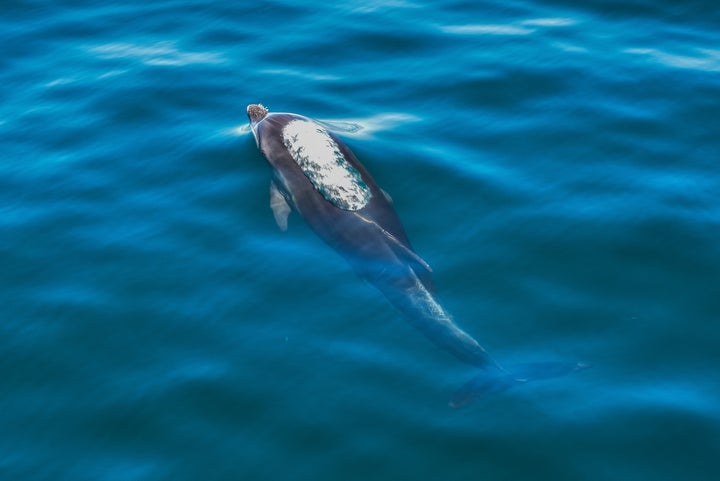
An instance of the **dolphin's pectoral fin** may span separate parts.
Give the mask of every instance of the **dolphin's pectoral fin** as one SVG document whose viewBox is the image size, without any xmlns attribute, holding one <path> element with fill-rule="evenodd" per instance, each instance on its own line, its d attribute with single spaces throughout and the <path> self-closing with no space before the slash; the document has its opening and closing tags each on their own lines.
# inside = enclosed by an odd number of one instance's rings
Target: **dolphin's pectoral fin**
<svg viewBox="0 0 720 481">
<path fill-rule="evenodd" d="M 391 204 L 393 203 L 393 200 L 391 196 L 383 189 L 381 189 L 381 191 L 383 194 L 386 200 Z"/>
<path fill-rule="evenodd" d="M 270 205 L 276 222 L 278 226 L 282 231 L 286 231 L 288 224 L 288 217 L 291 211 L 291 209 L 285 198 L 276 186 L 275 182 L 271 182 L 270 189 Z"/>
</svg>

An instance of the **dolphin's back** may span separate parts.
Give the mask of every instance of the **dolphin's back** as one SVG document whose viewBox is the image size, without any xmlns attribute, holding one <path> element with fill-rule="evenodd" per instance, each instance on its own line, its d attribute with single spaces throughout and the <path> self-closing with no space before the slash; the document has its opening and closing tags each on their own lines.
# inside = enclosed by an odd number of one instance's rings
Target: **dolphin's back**
<svg viewBox="0 0 720 481">
<path fill-rule="evenodd" d="M 342 140 L 330 132 L 325 133 L 332 139 L 343 158 L 359 176 L 371 194 L 361 208 L 353 210 L 343 208 L 330 200 L 317 188 L 283 140 L 285 127 L 294 122 L 314 122 L 305 117 L 286 113 L 268 114 L 257 126 L 257 136 L 260 149 L 273 167 L 280 187 L 309 225 L 323 240 L 345 257 L 359 275 L 375 285 L 404 316 L 406 320 L 439 347 L 451 353 L 461 360 L 474 366 L 485 367 L 496 365 L 479 343 L 457 326 L 435 297 L 430 267 L 413 249 L 405 230 L 387 195 L 383 192 L 369 172 Z"/>
</svg>

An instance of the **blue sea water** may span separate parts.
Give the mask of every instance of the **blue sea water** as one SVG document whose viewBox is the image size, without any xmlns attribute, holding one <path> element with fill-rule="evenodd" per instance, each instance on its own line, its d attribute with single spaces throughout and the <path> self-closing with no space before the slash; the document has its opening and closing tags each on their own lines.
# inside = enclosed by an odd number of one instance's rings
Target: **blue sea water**
<svg viewBox="0 0 720 481">
<path fill-rule="evenodd" d="M 720 442 L 720 199 L 720 9 L 711 1 L 592 0 L 293 2 L 3 0 L 0 11 L 0 480 L 344 480 L 365 479 L 520 480 L 716 480 Z M 422 338 L 294 214 L 287 233 L 278 231 L 268 205 L 269 170 L 249 133 L 244 106 L 256 102 L 344 126 L 340 134 L 391 196 L 417 252 L 432 265 L 442 305 L 501 362 L 586 361 L 592 370 L 487 397 L 460 411 L 446 406 L 451 393 L 476 373 Z"/>
</svg>

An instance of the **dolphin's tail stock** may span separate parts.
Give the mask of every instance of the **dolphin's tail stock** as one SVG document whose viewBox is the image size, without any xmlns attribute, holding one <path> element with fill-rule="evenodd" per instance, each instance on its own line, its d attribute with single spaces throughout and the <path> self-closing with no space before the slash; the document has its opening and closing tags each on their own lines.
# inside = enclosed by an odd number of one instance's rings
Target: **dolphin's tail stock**
<svg viewBox="0 0 720 481">
<path fill-rule="evenodd" d="M 588 364 L 573 362 L 545 362 L 502 366 L 470 335 L 457 326 L 450 315 L 440 304 L 424 283 L 415 273 L 413 269 L 402 270 L 402 275 L 396 270 L 393 274 L 390 269 L 384 271 L 385 276 L 376 276 L 371 280 L 384 294 L 397 309 L 401 311 L 408 322 L 437 346 L 464 362 L 482 370 L 481 372 L 456 391 L 449 402 L 449 406 L 457 408 L 465 406 L 481 397 L 502 392 L 514 386 L 530 382 L 560 377 L 589 368 Z"/>
<path fill-rule="evenodd" d="M 493 371 L 503 371 L 501 367 L 473 337 L 456 325 L 451 316 L 441 305 L 420 277 L 411 268 L 405 267 L 395 270 L 387 269 L 381 274 L 369 279 L 402 314 L 406 321 L 410 324 L 438 347 L 454 356 L 461 361 L 476 367 Z"/>
<path fill-rule="evenodd" d="M 573 362 L 544 362 L 504 366 L 497 362 L 474 338 L 459 327 L 437 300 L 426 280 L 420 277 L 412 266 L 400 262 L 393 264 L 385 264 L 379 269 L 371 269 L 374 265 L 366 263 L 360 268 L 356 267 L 357 272 L 377 287 L 410 324 L 438 347 L 451 354 L 461 361 L 483 370 L 456 391 L 449 402 L 449 406 L 457 408 L 464 406 L 483 396 L 502 392 L 516 385 L 563 376 L 589 368 L 588 364 Z"/>
<path fill-rule="evenodd" d="M 543 362 L 539 363 L 519 364 L 506 367 L 499 371 L 488 372 L 484 371 L 470 380 L 455 392 L 448 403 L 450 407 L 457 408 L 466 406 L 481 397 L 502 392 L 515 386 L 529 382 L 560 377 L 590 368 L 589 364 L 574 362 Z"/>
</svg>

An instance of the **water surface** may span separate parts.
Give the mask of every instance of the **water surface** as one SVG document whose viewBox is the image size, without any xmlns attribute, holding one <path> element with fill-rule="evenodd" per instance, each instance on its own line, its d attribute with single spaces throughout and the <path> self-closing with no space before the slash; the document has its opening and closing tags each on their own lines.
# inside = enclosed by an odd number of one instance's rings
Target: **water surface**
<svg viewBox="0 0 720 481">
<path fill-rule="evenodd" d="M 86 1 L 10 0 L 0 5 L 0 262 L 0 478 L 16 480 L 391 479 L 716 480 L 720 430 L 718 401 L 719 277 L 720 40 L 718 11 L 710 2 L 589 1 L 433 2 L 381 1 L 211 3 L 188 0 L 99 4 Z M 245 105 L 257 102 L 349 127 L 341 135 L 392 198 L 418 253 L 432 265 L 441 300 L 458 322 L 505 363 L 581 360 L 595 365 L 592 370 L 488 397 L 461 411 L 446 406 L 453 391 L 476 374 L 417 334 L 294 214 L 285 233 L 278 231 L 268 205 L 269 171 L 246 128 Z"/>
</svg>

